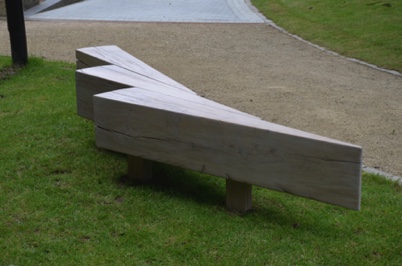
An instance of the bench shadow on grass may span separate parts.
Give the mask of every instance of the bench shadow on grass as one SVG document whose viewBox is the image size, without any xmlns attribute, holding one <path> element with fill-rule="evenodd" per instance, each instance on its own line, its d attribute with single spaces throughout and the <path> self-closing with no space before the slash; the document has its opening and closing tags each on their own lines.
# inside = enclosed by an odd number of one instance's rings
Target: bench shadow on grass
<svg viewBox="0 0 402 266">
<path fill-rule="evenodd" d="M 130 180 L 127 175 L 122 176 L 118 181 L 120 185 L 131 187 L 144 186 L 153 190 L 153 191 L 166 194 L 172 197 L 175 197 L 195 202 L 198 204 L 202 204 L 214 206 L 225 206 L 225 191 L 223 179 L 216 177 L 207 175 L 173 166 L 153 162 L 153 179 L 148 183 L 141 183 Z"/>
<path fill-rule="evenodd" d="M 159 163 L 155 163 L 153 170 L 154 179 L 148 184 L 136 183 L 130 180 L 127 175 L 121 177 L 117 180 L 118 184 L 127 187 L 146 187 L 157 193 L 162 193 L 171 197 L 179 198 L 185 201 L 191 201 L 197 204 L 207 206 L 219 211 L 225 212 L 229 215 L 242 217 L 254 224 L 257 223 L 264 227 L 268 225 L 283 227 L 300 230 L 308 232 L 317 231 L 317 228 L 322 228 L 323 232 L 330 229 L 325 221 L 306 219 L 305 213 L 315 212 L 309 206 L 308 202 L 304 210 L 292 205 L 292 202 L 299 201 L 310 201 L 296 196 L 287 194 L 283 197 L 288 199 L 283 200 L 275 195 L 270 199 L 271 192 L 262 192 L 269 196 L 260 197 L 261 192 L 267 189 L 254 188 L 256 197 L 253 197 L 253 209 L 244 214 L 232 212 L 226 209 L 225 186 L 225 180 L 221 178 Z M 320 205 L 322 209 L 334 208 L 339 211 L 343 212 L 346 210 L 313 201 L 312 205 Z M 280 192 L 272 192 L 273 196 Z M 259 200 L 254 200 L 257 196 Z"/>
</svg>

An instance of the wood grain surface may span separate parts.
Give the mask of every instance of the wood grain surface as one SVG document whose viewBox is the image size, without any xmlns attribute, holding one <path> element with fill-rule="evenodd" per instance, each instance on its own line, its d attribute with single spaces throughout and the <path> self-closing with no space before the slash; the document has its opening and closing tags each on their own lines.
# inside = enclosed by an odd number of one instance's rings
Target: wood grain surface
<svg viewBox="0 0 402 266">
<path fill-rule="evenodd" d="M 96 130 L 96 143 L 100 147 L 153 161 L 157 161 L 211 174 L 236 182 L 268 188 L 357 210 L 360 208 L 362 149 L 358 146 L 268 122 L 259 118 L 204 98 L 195 93 L 115 46 L 77 49 L 77 58 L 82 69 L 77 70 L 77 102 L 79 115 L 95 120 Z"/>
</svg>

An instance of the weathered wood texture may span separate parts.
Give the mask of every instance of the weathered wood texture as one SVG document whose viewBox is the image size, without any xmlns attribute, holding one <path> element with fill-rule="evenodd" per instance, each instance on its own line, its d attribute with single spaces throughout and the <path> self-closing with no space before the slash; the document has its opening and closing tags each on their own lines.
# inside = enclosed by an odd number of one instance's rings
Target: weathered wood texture
<svg viewBox="0 0 402 266">
<path fill-rule="evenodd" d="M 78 115 L 93 120 L 93 95 L 101 93 L 130 87 L 141 88 L 150 88 L 162 91 L 166 94 L 172 96 L 178 95 L 183 99 L 193 101 L 199 104 L 211 105 L 216 108 L 220 109 L 224 109 L 234 113 L 242 114 L 246 116 L 253 117 L 253 116 L 215 102 L 200 97 L 191 91 L 183 90 L 176 87 L 159 82 L 153 79 L 149 79 L 142 75 L 121 68 L 117 66 L 110 65 L 108 66 L 102 66 L 83 69 L 76 71 L 76 91 Z"/>
<path fill-rule="evenodd" d="M 77 101 L 82 101 L 81 105 L 92 105 L 92 95 L 96 94 L 93 98 L 93 111 L 86 109 L 81 114 L 95 120 L 96 143 L 100 147 L 153 161 L 157 161 L 220 176 L 232 181 L 277 190 L 353 209 L 360 210 L 361 170 L 362 149 L 358 146 L 267 122 L 260 119 L 201 97 L 189 90 L 184 90 L 173 85 L 158 81 L 158 74 L 149 74 L 151 68 L 140 73 L 129 70 L 127 65 L 121 67 L 116 61 L 113 66 L 101 66 L 77 70 Z M 243 206 L 247 205 L 247 201 L 243 200 Z M 125 61 L 120 57 L 117 61 Z M 87 60 L 85 65 L 91 65 Z M 120 88 L 135 87 L 126 89 Z"/>
<path fill-rule="evenodd" d="M 136 88 L 115 91 L 96 95 L 94 99 L 96 134 L 96 141 L 98 146 L 132 155 L 183 167 L 246 183 L 289 193 L 359 210 L 360 199 L 361 148 L 356 146 L 288 128 L 239 114 L 213 108 L 206 105 L 165 94 L 157 90 Z"/>
<path fill-rule="evenodd" d="M 177 88 L 184 91 L 192 92 L 191 90 L 174 80 L 155 69 L 133 56 L 116 46 L 112 45 L 108 46 L 102 46 L 82 48 L 76 50 L 76 57 L 80 67 L 86 66 L 85 68 L 104 65 L 114 65 L 127 70 L 157 81 Z"/>
<path fill-rule="evenodd" d="M 77 69 L 83 69 L 76 72 L 77 106 L 78 115 L 92 120 L 93 112 L 92 96 L 95 94 L 123 88 L 143 86 L 144 82 L 152 83 L 162 88 L 166 87 L 176 89 L 181 92 L 186 92 L 194 94 L 191 90 L 141 61 L 116 46 L 101 46 L 84 48 L 76 50 L 77 65 Z M 85 68 L 100 66 L 105 66 L 112 65 L 112 69 L 108 78 L 115 76 L 110 80 L 102 77 L 102 72 L 98 69 L 99 80 L 88 78 L 90 74 L 90 70 Z M 100 82 L 101 79 L 105 82 Z M 89 75 L 82 75 L 85 73 Z"/>
</svg>

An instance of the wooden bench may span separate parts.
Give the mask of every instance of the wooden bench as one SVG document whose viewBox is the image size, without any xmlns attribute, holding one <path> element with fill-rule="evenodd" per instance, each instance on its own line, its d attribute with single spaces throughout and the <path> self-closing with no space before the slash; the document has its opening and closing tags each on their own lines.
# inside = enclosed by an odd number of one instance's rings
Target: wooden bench
<svg viewBox="0 0 402 266">
<path fill-rule="evenodd" d="M 97 146 L 128 155 L 129 177 L 144 180 L 152 178 L 152 161 L 160 162 L 222 177 L 226 179 L 227 208 L 244 213 L 252 207 L 252 185 L 284 192 L 356 210 L 360 209 L 362 149 L 358 146 L 290 128 L 264 121 L 259 118 L 201 97 L 192 91 L 115 46 L 102 46 L 77 49 L 77 69 L 76 74 L 77 100 L 78 115 L 94 120 Z"/>
</svg>

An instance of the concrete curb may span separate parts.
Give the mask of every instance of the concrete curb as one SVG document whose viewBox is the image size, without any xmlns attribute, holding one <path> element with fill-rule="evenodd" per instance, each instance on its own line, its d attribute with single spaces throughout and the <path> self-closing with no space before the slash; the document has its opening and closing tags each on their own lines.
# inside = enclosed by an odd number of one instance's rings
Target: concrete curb
<svg viewBox="0 0 402 266">
<path fill-rule="evenodd" d="M 362 170 L 367 173 L 373 174 L 385 177 L 385 179 L 396 182 L 398 185 L 402 186 L 402 177 L 396 176 L 389 174 L 377 169 L 368 167 L 364 165 L 363 164 Z"/>
</svg>

